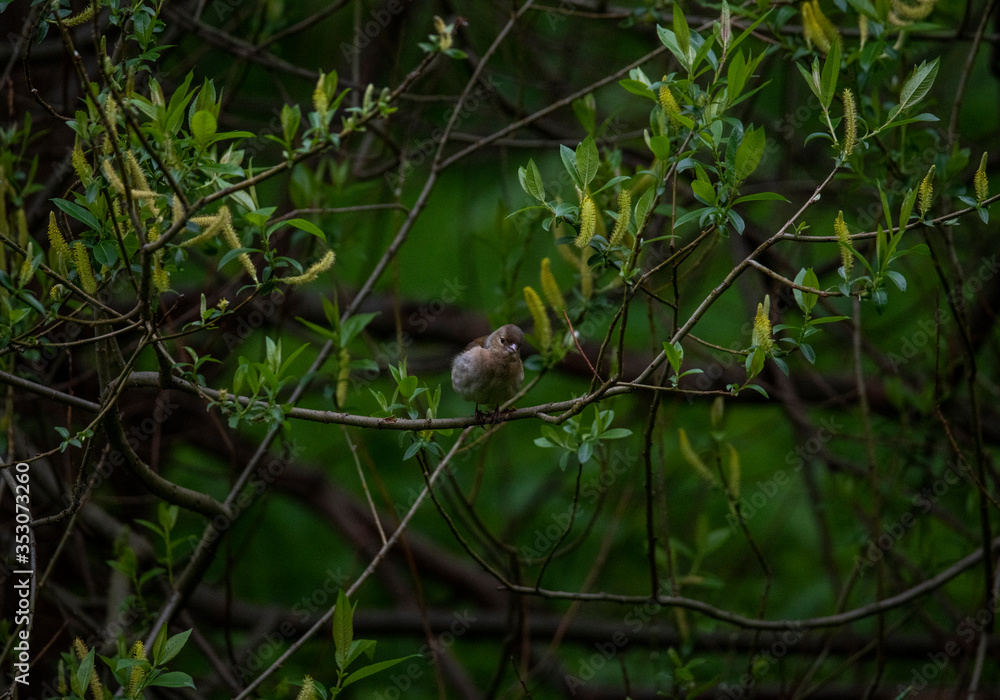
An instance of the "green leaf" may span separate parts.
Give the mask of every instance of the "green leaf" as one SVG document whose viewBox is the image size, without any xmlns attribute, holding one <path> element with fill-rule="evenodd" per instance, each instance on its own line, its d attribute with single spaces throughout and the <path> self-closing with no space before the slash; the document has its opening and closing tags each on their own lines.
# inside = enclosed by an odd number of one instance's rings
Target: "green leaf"
<svg viewBox="0 0 1000 700">
<path fill-rule="evenodd" d="M 403 457 L 403 461 L 406 461 L 413 457 L 424 445 L 423 441 L 418 441 L 411 444 L 405 452 Z"/>
<path fill-rule="evenodd" d="M 893 281 L 901 292 L 905 292 L 907 284 L 905 277 L 900 273 L 893 270 L 886 271 L 886 276 Z"/>
<path fill-rule="evenodd" d="M 683 348 L 679 341 L 671 344 L 665 340 L 662 344 L 667 359 L 675 374 L 679 373 L 683 358 Z"/>
<path fill-rule="evenodd" d="M 340 337 L 341 347 L 352 341 L 380 312 L 368 312 L 354 315 L 345 320 L 341 325 L 340 332 Z"/>
<path fill-rule="evenodd" d="M 676 32 L 658 25 L 657 30 L 658 36 L 661 42 L 677 59 L 684 68 L 686 72 L 690 73 L 692 68 L 691 61 L 687 49 L 681 50 Z M 675 13 L 678 7 L 675 4 Z M 685 21 L 685 27 L 687 26 Z"/>
<path fill-rule="evenodd" d="M 657 95 L 650 89 L 648 85 L 638 80 L 630 79 L 623 79 L 619 81 L 619 85 L 629 92 L 637 95 L 651 99 L 655 102 L 657 101 Z"/>
<path fill-rule="evenodd" d="M 154 641 L 152 650 L 153 654 L 154 664 L 161 665 L 161 659 L 163 652 L 164 654 L 167 638 L 167 625 L 162 625 L 159 630 L 156 638 Z"/>
<path fill-rule="evenodd" d="M 756 170 L 764 153 L 765 143 L 765 134 L 762 126 L 745 133 L 736 154 L 736 181 L 742 181 Z"/>
<path fill-rule="evenodd" d="M 816 355 L 814 350 L 810 344 L 803 343 L 799 345 L 800 352 L 801 351 L 804 358 L 811 364 L 815 364 Z"/>
<path fill-rule="evenodd" d="M 872 298 L 877 312 L 880 316 L 882 314 L 887 304 L 888 295 L 884 288 L 880 288 L 872 291 Z"/>
<path fill-rule="evenodd" d="M 118 260 L 118 248 L 114 242 L 106 240 L 98 242 L 93 248 L 94 259 L 100 264 L 109 268 L 113 267 Z"/>
<path fill-rule="evenodd" d="M 357 681 L 394 666 L 406 660 L 413 658 L 419 658 L 419 655 L 415 654 L 404 657 L 374 663 L 359 669 L 348 676 L 343 682 L 342 687 L 345 687 Z"/>
<path fill-rule="evenodd" d="M 813 93 L 818 99 L 822 99 L 819 85 L 817 85 L 813 74 L 805 67 L 799 63 L 795 64 Z M 815 63 L 814 68 L 815 70 Z"/>
<path fill-rule="evenodd" d="M 339 336 L 337 332 L 328 328 L 319 325 L 300 317 L 296 317 L 296 320 L 309 328 L 324 338 L 335 341 L 339 339 Z"/>
<path fill-rule="evenodd" d="M 635 219 L 637 228 L 643 225 L 648 214 L 652 207 L 656 188 L 655 186 L 651 186 L 642 194 L 637 203 L 635 209 Z"/>
<path fill-rule="evenodd" d="M 210 144 L 212 138 L 215 134 L 217 130 L 217 122 L 213 113 L 206 109 L 202 109 L 195 112 L 191 118 L 190 123 L 192 134 L 198 144 L 203 148 Z"/>
<path fill-rule="evenodd" d="M 746 364 L 747 378 L 751 379 L 757 376 L 763 368 L 766 358 L 766 354 L 761 346 L 757 346 L 752 353 L 748 356 Z"/>
<path fill-rule="evenodd" d="M 901 206 L 899 220 L 900 234 L 906 227 L 914 206 L 918 192 L 917 188 L 911 188 L 906 195 Z"/>
<path fill-rule="evenodd" d="M 936 58 L 929 64 L 925 61 L 915 68 L 909 78 L 905 81 L 901 90 L 900 103 L 893 115 L 897 114 L 920 101 L 926 94 L 934 83 L 938 70 L 940 58 Z"/>
<path fill-rule="evenodd" d="M 820 98 L 825 110 L 829 108 L 836 92 L 837 82 L 841 67 L 841 41 L 833 41 L 824 63 L 822 71 L 820 86 Z"/>
<path fill-rule="evenodd" d="M 301 110 L 297 104 L 294 108 L 286 104 L 282 107 L 280 118 L 285 144 L 290 145 L 298 130 L 301 119 Z"/>
<path fill-rule="evenodd" d="M 242 247 L 228 251 L 219 261 L 218 266 L 220 269 L 233 260 L 239 257 L 241 254 L 246 253 L 255 252 L 254 249 Z"/>
<path fill-rule="evenodd" d="M 539 169 L 532 159 L 530 159 L 526 168 L 520 168 L 518 173 L 520 183 L 525 192 L 531 196 L 543 202 L 545 201 L 545 193 L 544 184 Z"/>
<path fill-rule="evenodd" d="M 649 139 L 649 146 L 654 156 L 660 160 L 668 160 L 672 152 L 669 136 L 663 135 L 653 136 Z"/>
<path fill-rule="evenodd" d="M 75 203 L 59 198 L 55 198 L 51 200 L 56 206 L 73 218 L 85 224 L 94 231 L 100 233 L 102 228 L 97 219 L 89 210 Z"/>
<path fill-rule="evenodd" d="M 727 100 L 731 103 L 737 98 L 742 91 L 751 72 L 746 60 L 743 56 L 742 51 L 738 51 L 733 57 L 730 62 L 727 71 Z"/>
<path fill-rule="evenodd" d="M 327 240 L 325 232 L 313 223 L 307 220 L 298 218 L 281 221 L 279 225 L 288 225 L 307 232 L 325 241 Z"/>
<path fill-rule="evenodd" d="M 632 431 L 630 429 L 622 428 L 614 428 L 607 430 L 600 434 L 600 439 L 604 440 L 621 439 L 632 435 Z"/>
<path fill-rule="evenodd" d="M 177 655 L 186 644 L 193 629 L 189 629 L 169 638 L 165 642 L 162 655 L 155 658 L 157 666 L 163 666 Z"/>
<path fill-rule="evenodd" d="M 711 206 L 715 206 L 717 201 L 717 195 L 714 187 L 711 183 L 698 179 L 691 183 L 692 189 L 696 197 L 702 202 Z"/>
<path fill-rule="evenodd" d="M 353 639 L 353 609 L 344 591 L 339 589 L 333 619 L 333 637 L 335 645 L 338 668 L 344 670 Z"/>
<path fill-rule="evenodd" d="M 805 315 L 810 315 L 814 307 L 818 300 L 818 295 L 793 288 L 793 295 L 797 304 Z M 794 281 L 796 284 L 813 288 L 818 288 L 818 279 L 812 268 L 801 268 Z"/>
<path fill-rule="evenodd" d="M 172 671 L 170 672 L 165 672 L 157 676 L 152 680 L 146 683 L 147 686 L 152 686 L 176 688 L 184 687 L 195 688 L 192 677 L 186 673 L 178 671 Z"/>
<path fill-rule="evenodd" d="M 679 4 L 675 2 L 673 5 L 673 30 L 677 41 L 677 45 L 685 59 L 689 56 L 690 50 L 690 31 L 684 14 Z M 688 64 L 689 70 L 691 66 Z"/>
<path fill-rule="evenodd" d="M 91 677 L 94 672 L 95 654 L 95 650 L 91 648 L 87 655 L 80 662 L 76 675 L 77 681 L 82 689 L 87 689 L 89 685 Z"/>
<path fill-rule="evenodd" d="M 560 156 L 565 169 L 571 178 L 573 182 L 578 188 L 583 189 L 583 184 L 577 171 L 576 158 L 576 153 L 564 144 L 560 146 Z"/>
<path fill-rule="evenodd" d="M 593 138 L 588 135 L 584 141 L 578 145 L 575 155 L 575 163 L 577 172 L 583 184 L 581 188 L 585 190 L 588 185 L 592 182 L 597 173 L 600 162 L 599 154 Z"/>
<path fill-rule="evenodd" d="M 742 196 L 734 201 L 733 205 L 754 201 L 781 201 L 788 202 L 789 200 L 780 194 L 772 192 L 763 192 Z"/>
</svg>

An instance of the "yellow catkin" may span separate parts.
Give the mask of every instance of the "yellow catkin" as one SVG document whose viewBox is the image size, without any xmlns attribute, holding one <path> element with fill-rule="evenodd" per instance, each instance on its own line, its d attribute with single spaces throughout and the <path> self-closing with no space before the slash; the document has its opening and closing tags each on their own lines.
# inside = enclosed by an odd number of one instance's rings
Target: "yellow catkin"
<svg viewBox="0 0 1000 700">
<path fill-rule="evenodd" d="M 48 232 L 48 237 L 50 244 L 50 250 L 56 253 L 56 258 L 53 262 L 60 260 L 67 261 L 72 258 L 70 249 L 58 226 L 56 216 L 54 212 L 50 212 Z"/>
<path fill-rule="evenodd" d="M 825 53 L 829 50 L 830 45 L 826 37 L 814 16 L 812 6 L 809 1 L 802 3 L 800 9 L 802 17 L 803 32 L 808 46 L 811 47 L 815 45 L 819 50 Z"/>
<path fill-rule="evenodd" d="M 72 165 L 75 172 L 82 182 L 86 185 L 93 181 L 93 174 L 92 169 L 83 152 L 79 137 L 75 141 L 72 153 L 71 160 Z"/>
<path fill-rule="evenodd" d="M 296 697 L 296 700 L 316 700 L 317 697 L 314 680 L 307 674 L 304 678 L 300 692 Z"/>
<path fill-rule="evenodd" d="M 223 224 L 223 219 L 220 212 L 213 215 L 197 217 L 193 217 L 189 220 L 196 225 L 204 227 L 203 231 L 192 238 L 180 243 L 180 247 L 190 247 L 198 244 L 215 236 L 221 231 Z"/>
<path fill-rule="evenodd" d="M 171 202 L 172 224 L 182 220 L 184 216 L 184 208 L 183 203 L 178 195 L 174 195 Z"/>
<path fill-rule="evenodd" d="M 812 0 L 813 16 L 819 26 L 821 31 L 827 40 L 828 46 L 832 46 L 833 42 L 841 42 L 841 37 L 839 31 L 835 25 L 830 21 L 822 11 L 819 4 L 819 0 Z"/>
<path fill-rule="evenodd" d="M 770 354 L 774 348 L 774 342 L 772 338 L 772 326 L 764 303 L 759 303 L 753 324 L 752 337 L 752 345 L 762 348 L 765 354 Z"/>
<path fill-rule="evenodd" d="M 131 698 L 136 698 L 141 690 L 142 683 L 146 676 L 146 670 L 136 664 L 131 669 L 129 677 L 128 687 L 126 691 L 126 697 Z M 136 641 L 133 647 L 131 655 L 131 659 L 145 661 L 147 658 L 142 641 Z"/>
<path fill-rule="evenodd" d="M 932 165 L 918 187 L 918 208 L 919 212 L 922 216 L 926 215 L 931 206 L 933 198 L 933 180 L 936 166 Z"/>
<path fill-rule="evenodd" d="M 681 109 L 672 92 L 667 85 L 662 85 L 659 90 L 658 95 L 660 105 L 662 109 L 667 115 L 673 123 L 677 123 L 677 117 L 681 114 Z"/>
<path fill-rule="evenodd" d="M 535 338 L 543 355 L 547 355 L 551 349 L 552 341 L 552 330 L 550 321 L 541 298 L 533 288 L 526 285 L 523 289 L 525 301 L 534 323 L 534 332 Z"/>
<path fill-rule="evenodd" d="M 34 272 L 33 257 L 34 257 L 33 242 L 29 241 L 25 251 L 25 256 L 20 267 L 17 279 L 18 287 L 22 288 L 30 282 Z"/>
<path fill-rule="evenodd" d="M 900 25 L 904 25 L 925 19 L 933 11 L 936 0 L 915 0 L 911 1 L 903 0 L 892 0 L 890 18 L 894 24 Z"/>
<path fill-rule="evenodd" d="M 125 187 L 123 181 L 115 170 L 109 157 L 102 162 L 102 169 L 110 184 L 115 191 L 122 195 L 125 195 Z"/>
<path fill-rule="evenodd" d="M 290 285 L 298 285 L 314 281 L 320 273 L 324 272 L 332 267 L 335 261 L 335 253 L 332 251 L 327 251 L 321 259 L 312 265 L 303 273 L 299 275 L 285 278 L 282 281 Z"/>
<path fill-rule="evenodd" d="M 593 200 L 590 196 L 585 196 L 580 207 L 580 231 L 575 241 L 575 245 L 579 248 L 585 248 L 589 243 L 595 234 L 596 230 L 596 206 Z"/>
<path fill-rule="evenodd" d="M 221 222 L 221 230 L 223 237 L 227 243 L 234 251 L 242 246 L 232 222 L 232 218 L 231 213 L 227 206 L 223 205 L 219 210 L 219 215 Z M 242 253 L 238 256 L 238 260 L 255 283 L 259 282 L 256 271 L 248 253 Z"/>
<path fill-rule="evenodd" d="M 151 189 L 145 176 L 133 151 L 127 150 L 125 153 L 125 162 L 130 177 L 133 190 L 150 191 Z"/>
<path fill-rule="evenodd" d="M 542 291 L 552 309 L 557 313 L 561 313 L 566 307 L 566 303 L 552 272 L 550 259 L 547 257 L 541 261 L 541 267 L 540 278 Z"/>
<path fill-rule="evenodd" d="M 324 72 L 320 71 L 319 77 L 314 89 L 312 96 L 312 101 L 314 109 L 320 116 L 321 121 L 324 120 L 329 108 L 329 100 L 325 88 L 325 82 L 326 76 Z"/>
<path fill-rule="evenodd" d="M 104 140 L 103 147 L 103 152 L 108 155 L 114 151 L 111 143 L 111 139 L 116 139 L 118 135 L 117 132 L 117 118 L 118 106 L 116 101 L 110 94 L 105 101 L 104 108 L 110 129 Z"/>
<path fill-rule="evenodd" d="M 92 295 L 97 291 L 97 285 L 90 261 L 89 253 L 82 242 L 78 241 L 74 243 L 73 254 L 73 258 L 78 275 L 79 282 L 87 294 Z"/>
<path fill-rule="evenodd" d="M 95 0 L 83 10 L 77 14 L 73 16 L 65 18 L 62 23 L 65 27 L 69 28 L 81 25 L 91 20 L 95 15 L 98 8 L 98 2 Z"/>
<path fill-rule="evenodd" d="M 678 431 L 679 446 L 681 454 L 685 461 L 708 483 L 713 486 L 717 486 L 719 482 L 716 476 L 705 464 L 691 445 L 685 430 L 681 427 Z"/>
<path fill-rule="evenodd" d="M 987 153 L 984 152 L 977 170 L 974 177 L 974 190 L 977 203 L 982 204 L 989 196 L 989 186 L 986 171 L 987 157 Z"/>
<path fill-rule="evenodd" d="M 609 240 L 610 245 L 615 246 L 621 244 L 627 232 L 631 217 L 631 193 L 627 190 L 622 190 L 618 196 L 618 216 L 616 224 Z"/>
<path fill-rule="evenodd" d="M 857 113 L 855 101 L 852 91 L 846 87 L 843 92 L 844 122 L 844 131 L 843 154 L 846 159 L 851 153 L 855 145 L 857 136 Z"/>
<path fill-rule="evenodd" d="M 801 5 L 804 35 L 810 46 L 814 45 L 825 55 L 830 49 L 833 43 L 841 40 L 839 31 L 833 23 L 825 16 L 819 5 L 819 0 L 808 0 Z"/>
<path fill-rule="evenodd" d="M 162 257 L 158 255 L 154 257 L 154 265 L 151 274 L 151 279 L 154 287 L 159 294 L 162 294 L 169 290 L 170 284 L 170 273 L 162 267 Z M 161 254 L 162 250 L 157 252 Z"/>
<path fill-rule="evenodd" d="M 438 44 L 441 51 L 445 51 L 452 47 L 453 40 L 452 31 L 440 16 L 434 16 L 433 21 L 434 27 L 438 37 Z"/>
<path fill-rule="evenodd" d="M 845 276 L 849 279 L 854 262 L 853 254 L 850 248 L 849 237 L 849 231 L 843 217 L 843 212 L 839 211 L 834 223 L 834 231 L 837 238 L 841 257 L 841 261 L 845 271 Z"/>
</svg>

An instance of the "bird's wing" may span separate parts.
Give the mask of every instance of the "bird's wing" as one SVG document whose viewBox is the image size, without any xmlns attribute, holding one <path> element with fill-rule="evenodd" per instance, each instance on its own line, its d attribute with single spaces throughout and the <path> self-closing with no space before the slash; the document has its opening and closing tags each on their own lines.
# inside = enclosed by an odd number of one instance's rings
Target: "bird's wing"
<svg viewBox="0 0 1000 700">
<path fill-rule="evenodd" d="M 463 352 L 471 349 L 475 347 L 480 347 L 485 348 L 487 336 L 482 336 L 471 341 L 463 350 Z"/>
</svg>

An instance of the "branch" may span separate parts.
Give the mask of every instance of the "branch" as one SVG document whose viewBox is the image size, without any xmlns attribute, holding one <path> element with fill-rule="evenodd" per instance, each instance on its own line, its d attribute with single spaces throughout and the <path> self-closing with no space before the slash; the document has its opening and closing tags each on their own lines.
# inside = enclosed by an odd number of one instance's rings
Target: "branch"
<svg viewBox="0 0 1000 700">
<path fill-rule="evenodd" d="M 896 608 L 930 593 L 977 565 L 983 557 L 983 549 L 978 549 L 935 576 L 909 589 L 891 597 L 838 614 L 801 619 L 767 620 L 749 617 L 722 609 L 699 600 L 680 596 L 656 596 L 622 595 L 606 593 L 578 593 L 543 589 L 538 590 L 530 586 L 507 584 L 507 588 L 514 592 L 554 599 L 599 602 L 612 602 L 631 605 L 653 603 L 666 607 L 678 607 L 701 613 L 708 617 L 743 628 L 762 630 L 780 630 L 821 628 L 841 626 Z M 992 550 L 1000 549 L 1000 536 L 992 541 Z"/>
</svg>

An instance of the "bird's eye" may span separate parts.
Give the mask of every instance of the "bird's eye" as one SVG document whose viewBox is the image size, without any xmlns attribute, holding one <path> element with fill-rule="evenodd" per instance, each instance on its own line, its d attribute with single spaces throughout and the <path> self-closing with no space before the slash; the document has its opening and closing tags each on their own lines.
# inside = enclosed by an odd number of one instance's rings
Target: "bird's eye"
<svg viewBox="0 0 1000 700">
<path fill-rule="evenodd" d="M 505 337 L 501 336 L 500 340 L 502 344 L 507 344 L 507 340 Z"/>
</svg>

